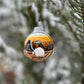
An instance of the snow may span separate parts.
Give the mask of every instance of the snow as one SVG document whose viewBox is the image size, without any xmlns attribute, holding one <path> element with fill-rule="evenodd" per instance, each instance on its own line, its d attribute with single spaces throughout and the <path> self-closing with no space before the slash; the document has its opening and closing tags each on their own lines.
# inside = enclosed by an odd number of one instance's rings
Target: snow
<svg viewBox="0 0 84 84">
<path fill-rule="evenodd" d="M 0 7 L 0 15 L 9 15 L 10 14 L 10 10 L 7 8 L 2 7 L 1 9 Z"/>
<path fill-rule="evenodd" d="M 71 84 L 71 81 L 69 80 L 61 80 L 63 81 L 59 81 L 58 84 Z"/>
<path fill-rule="evenodd" d="M 55 17 L 46 7 L 46 4 L 44 4 L 44 7 L 42 13 L 44 19 L 49 19 L 51 26 L 53 26 L 53 28 L 56 24 L 55 20 L 56 21 L 60 21 L 60 18 L 59 17 Z"/>
<path fill-rule="evenodd" d="M 9 16 L 12 10 L 13 11 L 13 9 L 15 8 L 14 1 L 13 0 L 2 0 L 3 3 L 4 3 L 5 6 L 0 7 L 0 15 L 6 15 L 7 16 L 7 15 Z M 5 7 L 6 6 L 6 7 Z"/>
<path fill-rule="evenodd" d="M 67 56 L 67 53 L 64 53 L 64 51 L 66 51 L 66 50 L 62 51 L 61 53 L 63 53 L 62 56 L 59 57 L 58 52 L 60 50 L 61 51 L 60 48 L 62 48 L 62 46 L 63 44 L 59 44 L 59 45 L 57 44 L 56 48 L 54 49 L 54 52 L 51 58 L 49 58 L 49 60 L 47 61 L 47 64 L 45 70 L 44 70 L 44 77 L 45 77 L 45 80 L 43 81 L 44 82 L 44 84 L 46 84 L 47 80 L 51 80 L 52 78 L 53 80 L 55 79 L 55 80 L 59 77 L 59 74 L 62 75 L 62 79 L 57 81 L 56 83 L 58 84 L 72 84 L 70 83 L 70 79 L 69 78 L 71 73 L 70 71 L 71 66 L 69 61 L 69 57 Z M 69 52 L 69 50 L 67 49 L 67 52 Z M 59 46 L 61 46 L 59 47 Z M 59 53 L 60 53 L 60 52 Z M 61 54 L 60 54 L 61 55 Z M 54 57 L 55 56 L 55 57 Z"/>
<path fill-rule="evenodd" d="M 57 60 L 53 59 L 49 61 L 46 68 L 45 67 L 45 72 L 44 73 L 45 77 L 49 79 L 52 78 L 56 78 L 57 72 L 56 74 L 56 70 L 50 70 L 56 65 L 56 61 Z"/>
<path fill-rule="evenodd" d="M 62 9 L 62 5 L 61 0 L 51 0 L 57 5 L 54 5 L 56 9 Z"/>
<path fill-rule="evenodd" d="M 50 18 L 50 16 L 53 17 L 53 14 L 49 12 L 45 7 L 43 10 L 43 17 L 46 18 L 46 17 Z"/>
<path fill-rule="evenodd" d="M 0 64 L 4 66 L 1 68 L 1 69 L 6 72 L 10 72 L 8 71 L 13 70 L 16 74 L 16 81 L 15 79 L 16 83 L 17 84 L 22 84 L 22 80 L 24 79 L 23 72 L 24 66 L 23 68 L 23 63 L 18 60 L 17 58 L 19 58 L 20 60 L 21 55 L 22 57 L 21 52 L 17 52 L 13 47 L 8 46 L 1 36 L 0 37 L 0 46 L 4 47 L 5 48 L 5 52 L 3 53 L 0 52 L 0 58 L 4 57 L 3 58 L 3 59 L 0 63 L 2 63 Z M 12 58 L 13 58 L 13 59 L 12 60 Z"/>
<path fill-rule="evenodd" d="M 73 14 L 78 18 L 81 19 L 81 17 L 76 13 Z"/>
<path fill-rule="evenodd" d="M 59 27 L 56 27 L 60 29 L 60 32 L 61 30 L 63 34 L 66 39 L 70 39 L 66 41 L 69 42 L 67 43 L 71 43 L 70 44 L 73 48 L 73 50 L 78 52 L 79 54 L 80 50 L 79 45 L 75 38 L 74 38 L 72 33 L 68 31 L 64 25 L 58 23 L 57 26 Z"/>
<path fill-rule="evenodd" d="M 9 55 L 15 55 L 17 53 L 15 49 L 11 47 L 7 46 L 6 49 L 6 53 Z"/>
<path fill-rule="evenodd" d="M 44 67 L 45 66 L 44 63 L 40 62 L 38 63 L 36 63 L 32 68 L 32 70 L 36 73 L 40 73 Z M 38 67 L 39 67 L 39 68 L 38 69 Z"/>
<path fill-rule="evenodd" d="M 51 79 L 55 79 L 55 81 L 58 76 L 58 74 L 61 74 L 63 76 L 62 80 L 58 81 L 57 84 L 71 84 L 70 81 L 71 81 L 70 77 L 71 71 L 70 73 L 70 68 L 71 68 L 69 60 L 70 48 L 68 50 L 68 48 L 63 50 L 62 48 L 63 44 L 62 40 L 60 43 L 60 41 L 56 44 L 56 48 L 53 55 L 52 56 L 52 57 L 47 60 L 45 69 L 44 70 L 44 81 L 45 79 L 47 83 L 47 80 Z M 2 37 L 0 35 L 0 46 L 3 46 L 5 49 L 5 53 L 1 53 L 0 51 L 0 59 L 3 55 L 4 59 L 4 62 L 8 64 L 3 68 L 8 71 L 10 68 L 8 67 L 13 67 L 14 70 L 17 76 L 16 79 L 17 84 L 22 84 L 22 81 L 20 80 L 24 79 L 23 76 L 23 72 L 22 74 L 24 66 L 23 63 L 18 60 L 18 58 L 22 56 L 22 52 L 18 52 L 15 48 L 12 47 L 7 44 L 6 43 Z M 74 51 L 79 52 L 80 52 L 79 45 L 73 37 L 73 36 L 68 30 L 68 28 L 67 30 L 65 23 L 64 25 L 59 23 L 55 23 L 58 21 L 61 21 L 60 17 L 54 16 L 51 11 L 48 10 L 46 6 L 48 5 L 44 4 L 42 15 L 43 15 L 44 20 L 47 19 L 48 19 L 52 27 L 58 26 L 57 27 L 63 34 L 65 38 L 69 38 L 70 39 L 66 42 L 69 42 L 72 47 Z M 8 7 L 2 8 L 0 8 L 0 13 L 1 15 L 5 15 L 5 14 L 9 15 L 13 8 L 15 8 L 15 5 L 12 3 L 15 1 L 11 0 L 3 0 L 3 1 L 6 5 Z M 32 70 L 36 72 L 37 73 L 41 71 L 44 67 L 45 66 L 41 63 L 39 63 L 37 64 L 36 62 L 36 65 L 32 67 L 34 68 Z M 26 31 L 27 34 L 27 28 L 24 26 L 26 26 L 23 19 L 25 17 L 22 17 L 21 22 L 23 23 L 23 27 L 19 28 L 18 31 L 22 33 L 24 36 Z M 39 15 L 38 10 L 34 3 L 30 4 L 32 5 L 32 9 L 35 13 L 36 19 L 37 22 L 39 19 Z M 53 6 L 55 7 L 53 8 L 58 9 L 62 9 L 62 5 L 60 4 L 62 4 L 61 0 L 52 0 L 57 4 Z M 21 8 L 22 0 L 18 0 L 18 6 L 19 10 Z M 13 13 L 16 17 L 15 19 L 17 18 L 17 21 L 15 22 L 18 22 L 18 18 L 17 17 L 18 17 L 17 13 L 13 11 Z M 76 26 L 74 26 L 73 22 L 72 24 L 72 20 L 71 23 L 69 20 L 69 22 L 74 29 L 75 30 L 76 30 Z M 78 63 L 74 63 L 74 65 L 77 69 L 79 67 Z M 81 19 L 79 15 L 76 13 L 73 14 L 78 18 Z M 67 3 L 66 5 L 66 9 L 67 11 L 70 10 L 67 6 Z M 77 21 L 75 22 L 79 24 L 80 25 L 82 24 L 77 22 L 79 21 Z M 79 34 L 81 34 L 78 31 L 76 32 Z M 61 11 L 64 13 L 65 13 L 65 11 Z M 44 0 L 45 2 L 48 0 Z M 83 29 L 78 28 L 81 30 Z M 48 30 L 48 28 L 45 29 Z M 14 58 L 16 59 L 11 59 Z M 76 83 L 79 84 L 81 83 Z M 39 65 L 39 69 L 38 67 Z M 47 84 L 46 82 L 45 84 Z"/>
<path fill-rule="evenodd" d="M 58 68 L 58 73 L 62 74 L 65 78 L 66 77 L 70 76 L 70 71 L 69 70 L 59 69 Z"/>
<path fill-rule="evenodd" d="M 0 35 L 0 46 L 4 46 L 2 47 L 6 48 L 6 44 Z"/>
<path fill-rule="evenodd" d="M 17 75 L 18 79 L 22 79 L 23 77 L 22 73 L 23 75 L 23 64 L 20 62 L 16 62 L 17 64 L 15 72 Z"/>
<path fill-rule="evenodd" d="M 44 0 L 45 3 L 47 0 Z"/>
<path fill-rule="evenodd" d="M 16 51 L 14 48 L 7 46 L 3 39 L 2 38 L 1 36 L 0 38 L 0 44 L 3 48 L 4 47 L 5 50 L 7 54 L 13 55 L 17 52 Z"/>
<path fill-rule="evenodd" d="M 26 26 L 22 26 L 24 27 L 18 28 L 18 32 L 22 34 L 23 34 L 23 35 L 25 38 L 28 34 L 28 28 Z M 12 31 L 12 30 L 11 29 L 11 31 Z"/>
<path fill-rule="evenodd" d="M 77 84 L 81 84 L 79 81 Z"/>
<path fill-rule="evenodd" d="M 76 63 L 74 63 L 74 66 L 77 68 L 79 68 L 79 65 Z"/>
<path fill-rule="evenodd" d="M 11 0 L 3 0 L 3 3 L 8 7 L 14 7 L 13 1 Z"/>
<path fill-rule="evenodd" d="M 64 67 L 63 66 L 68 68 L 68 69 L 72 68 L 70 66 L 69 59 L 66 55 L 65 57 L 61 58 L 59 63 L 60 67 Z M 65 64 L 65 62 L 66 62 L 66 63 Z"/>
<path fill-rule="evenodd" d="M 18 9 L 21 9 L 22 5 L 22 0 L 17 0 L 17 5 Z"/>
<path fill-rule="evenodd" d="M 46 4 L 44 4 L 43 10 L 42 14 L 44 18 L 49 18 L 51 20 L 59 21 L 61 19 L 59 17 L 55 17 L 46 7 Z"/>
<path fill-rule="evenodd" d="M 50 20 L 50 23 L 52 27 L 55 27 L 56 26 L 56 22 L 52 20 Z"/>
<path fill-rule="evenodd" d="M 63 82 L 58 82 L 58 84 L 63 84 Z"/>
<path fill-rule="evenodd" d="M 39 17 L 38 10 L 34 3 L 32 3 L 32 11 L 34 11 L 36 18 L 36 22 L 40 21 L 39 20 Z"/>
<path fill-rule="evenodd" d="M 2 38 L 1 36 L 0 38 L 0 46 L 2 46 L 5 50 L 5 54 L 11 57 L 11 58 L 15 58 L 16 59 L 15 55 L 16 56 L 19 56 L 16 58 L 21 58 L 22 56 L 22 54 L 21 53 L 16 51 L 17 50 L 12 47 L 8 46 Z M 0 51 L 0 53 L 1 53 L 1 52 Z M 5 55 L 4 54 L 4 56 L 5 56 Z"/>
</svg>

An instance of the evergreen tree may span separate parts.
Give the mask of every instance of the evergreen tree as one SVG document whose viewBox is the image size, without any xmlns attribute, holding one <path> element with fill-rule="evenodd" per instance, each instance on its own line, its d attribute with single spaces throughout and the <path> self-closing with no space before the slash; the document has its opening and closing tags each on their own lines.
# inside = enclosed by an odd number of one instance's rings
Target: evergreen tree
<svg viewBox="0 0 84 84">
<path fill-rule="evenodd" d="M 47 84 L 79 84 L 79 83 L 83 84 L 84 82 L 84 76 L 83 78 L 84 70 L 84 59 L 83 61 L 84 55 L 84 25 L 83 27 L 84 21 L 84 1 L 82 0 L 9 0 L 10 2 L 6 3 L 5 0 L 1 0 L 0 3 L 0 7 L 7 8 L 6 10 L 7 10 L 4 14 L 0 12 L 0 22 L 2 23 L 0 27 L 0 73 L 0 84 Z M 28 35 L 33 31 L 34 27 L 38 26 L 38 22 L 39 20 L 41 21 L 45 31 L 50 34 L 50 35 L 53 39 L 54 43 L 54 50 L 53 54 L 50 58 L 43 62 L 35 62 L 24 56 L 23 50 L 24 48 L 24 42 L 27 36 Z M 81 66 L 82 68 L 82 73 L 81 72 Z M 82 78 L 81 77 L 81 73 L 82 75 Z M 81 80 L 81 78 L 82 79 L 82 83 Z M 8 15 L 7 13 L 8 10 Z"/>
</svg>

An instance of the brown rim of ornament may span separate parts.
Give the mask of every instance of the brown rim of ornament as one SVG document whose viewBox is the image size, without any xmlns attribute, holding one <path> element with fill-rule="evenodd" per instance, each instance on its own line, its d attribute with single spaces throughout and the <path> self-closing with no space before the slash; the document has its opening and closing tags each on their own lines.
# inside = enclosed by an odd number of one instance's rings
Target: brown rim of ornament
<svg viewBox="0 0 84 84">
<path fill-rule="evenodd" d="M 48 59 L 48 57 L 52 54 L 53 50 L 45 51 L 45 53 L 44 57 L 36 57 L 33 53 L 32 55 L 32 50 L 31 52 L 26 50 L 24 50 L 24 52 L 25 56 L 33 60 L 34 61 L 39 61 L 37 62 L 42 61 L 46 61 L 44 60 Z"/>
</svg>

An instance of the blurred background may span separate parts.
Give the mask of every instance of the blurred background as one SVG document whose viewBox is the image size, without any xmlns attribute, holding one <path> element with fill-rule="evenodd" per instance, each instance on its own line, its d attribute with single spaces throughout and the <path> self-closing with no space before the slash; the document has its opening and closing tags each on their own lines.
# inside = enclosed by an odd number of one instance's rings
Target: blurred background
<svg viewBox="0 0 84 84">
<path fill-rule="evenodd" d="M 82 58 L 84 55 L 84 35 L 82 21 L 84 18 L 84 17 L 81 16 L 84 16 L 84 8 L 81 2 L 82 0 L 0 0 L 0 84 L 81 84 L 81 69 L 83 67 L 81 62 Z M 44 28 L 45 32 L 49 33 L 52 38 L 54 42 L 54 49 L 53 53 L 46 61 L 40 62 L 35 62 L 24 56 L 24 51 L 23 53 L 24 47 L 24 42 L 26 38 L 33 30 L 37 25 L 38 20 L 41 20 L 42 24 Z M 82 84 L 84 84 L 84 80 L 83 82 Z"/>
</svg>

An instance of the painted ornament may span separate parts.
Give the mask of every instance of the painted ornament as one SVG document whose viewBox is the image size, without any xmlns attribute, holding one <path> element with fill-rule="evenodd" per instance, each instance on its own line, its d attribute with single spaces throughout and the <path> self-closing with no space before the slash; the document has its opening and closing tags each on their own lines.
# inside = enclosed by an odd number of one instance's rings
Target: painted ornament
<svg viewBox="0 0 84 84">
<path fill-rule="evenodd" d="M 44 61 L 45 60 L 52 54 L 53 50 L 53 41 L 51 37 L 47 34 L 44 32 L 42 27 L 35 27 L 33 32 L 26 38 L 24 45 L 24 52 L 25 56 L 33 60 L 34 61 Z"/>
</svg>

